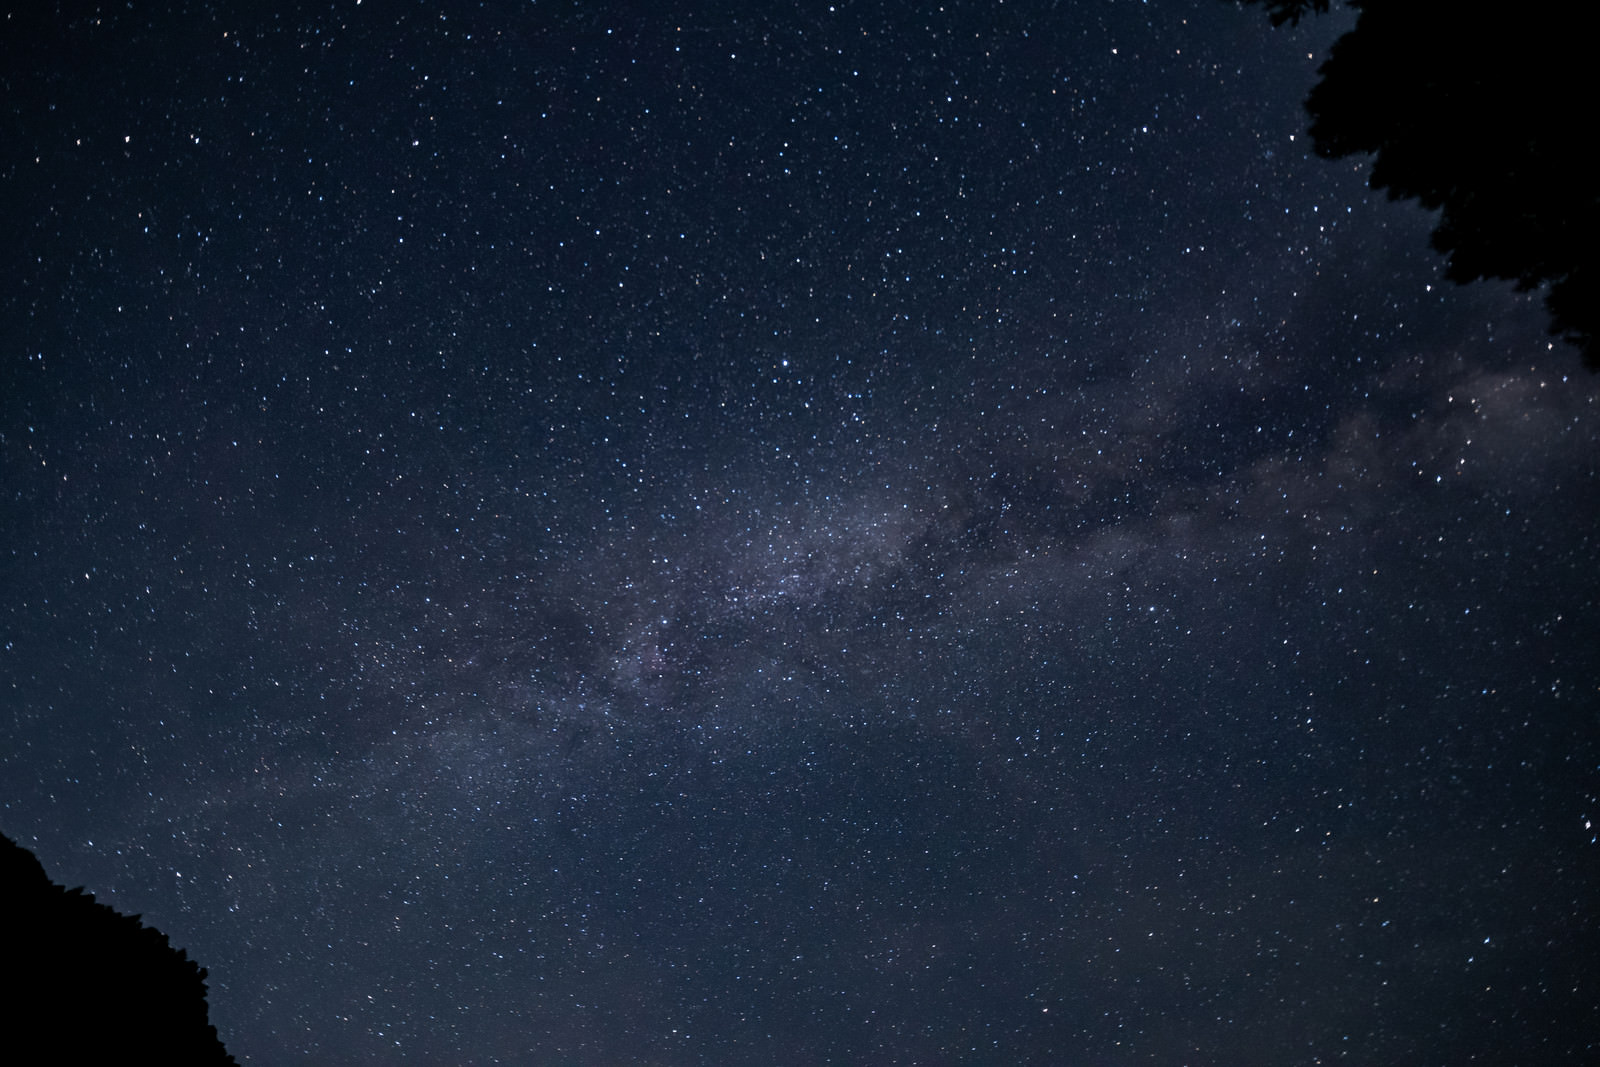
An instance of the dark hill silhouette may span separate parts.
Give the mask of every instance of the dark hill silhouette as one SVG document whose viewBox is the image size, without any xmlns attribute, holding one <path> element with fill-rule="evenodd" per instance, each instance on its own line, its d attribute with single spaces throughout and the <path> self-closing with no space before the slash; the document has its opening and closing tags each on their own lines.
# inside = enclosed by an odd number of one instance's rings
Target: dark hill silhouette
<svg viewBox="0 0 1600 1067">
<path fill-rule="evenodd" d="M 171 948 L 166 935 L 95 901 L 91 894 L 53 884 L 32 852 L 0 835 L 0 914 L 5 922 L 4 957 L 8 990 L 0 1000 L 0 1016 L 5 1022 L 4 1044 L 0 1044 L 0 1062 L 11 1064 L 105 1064 L 140 1061 L 163 1064 L 237 1066 L 209 1022 L 204 971 L 182 951 Z"/>
<path fill-rule="evenodd" d="M 1512 4 L 1463 5 L 1452 0 L 1348 0 L 1359 12 L 1356 27 L 1336 42 L 1306 103 L 1315 150 L 1327 159 L 1373 152 L 1371 187 L 1442 212 L 1431 243 L 1448 257 L 1446 277 L 1462 283 L 1482 278 L 1508 278 L 1527 290 L 1545 284 L 1551 331 L 1579 347 L 1589 368 L 1600 370 L 1600 292 L 1596 292 L 1596 242 L 1600 237 L 1600 184 L 1582 146 L 1596 94 L 1587 61 L 1586 5 L 1559 0 L 1533 0 Z M 1264 3 L 1274 24 L 1294 23 L 1307 13 L 1328 11 L 1330 0 L 1245 0 Z"/>
</svg>

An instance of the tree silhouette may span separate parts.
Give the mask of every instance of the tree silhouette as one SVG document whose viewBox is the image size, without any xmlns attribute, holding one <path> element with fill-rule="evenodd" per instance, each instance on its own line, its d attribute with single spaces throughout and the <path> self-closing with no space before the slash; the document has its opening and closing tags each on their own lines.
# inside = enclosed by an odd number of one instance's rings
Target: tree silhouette
<svg viewBox="0 0 1600 1067">
<path fill-rule="evenodd" d="M 7 926 L 4 937 L 7 992 L 0 1002 L 5 1031 L 0 1060 L 7 1063 L 112 1063 L 143 1059 L 153 1063 L 237 1067 L 208 1020 L 204 971 L 182 951 L 171 948 L 165 935 L 96 901 L 80 888 L 69 891 L 52 883 L 32 853 L 0 834 L 0 912 Z"/>
<path fill-rule="evenodd" d="M 1414 199 L 1442 213 L 1431 243 L 1448 257 L 1446 276 L 1460 284 L 1480 278 L 1509 278 L 1524 290 L 1545 284 L 1551 331 L 1578 346 L 1590 368 L 1600 370 L 1595 250 L 1600 233 L 1600 184 L 1580 145 L 1596 93 L 1586 64 L 1587 34 L 1579 19 L 1585 6 L 1550 0 L 1494 5 L 1467 5 L 1439 0 L 1348 0 L 1360 12 L 1355 28 L 1337 40 L 1306 103 L 1315 151 L 1328 159 L 1359 153 L 1375 154 L 1369 184 L 1396 199 Z M 1244 0 L 1264 3 L 1275 26 L 1328 8 L 1330 0 Z"/>
<path fill-rule="evenodd" d="M 1277 26 L 1286 22 L 1296 26 L 1300 19 L 1311 10 L 1319 14 L 1327 12 L 1330 6 L 1330 0 L 1242 0 L 1246 4 L 1261 3 L 1268 9 L 1272 25 Z"/>
</svg>

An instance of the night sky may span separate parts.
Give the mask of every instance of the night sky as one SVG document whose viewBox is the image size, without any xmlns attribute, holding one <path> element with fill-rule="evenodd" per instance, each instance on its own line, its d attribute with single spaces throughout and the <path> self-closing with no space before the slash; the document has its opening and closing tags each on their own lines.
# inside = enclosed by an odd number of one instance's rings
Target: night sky
<svg viewBox="0 0 1600 1067">
<path fill-rule="evenodd" d="M 1444 282 L 1427 212 L 1366 189 L 1366 160 L 1311 155 L 1301 103 L 1349 11 L 1274 30 L 1262 10 L 1203 0 L 1022 2 L 524 3 L 142 4 L 53 15 L 16 3 L 0 22 L 0 700 L 0 824 L 62 881 L 157 926 L 209 969 L 211 1021 L 244 1064 L 814 1065 L 1423 1064 L 1593 1063 L 1600 1040 L 1600 648 L 1595 627 L 1600 381 L 1547 335 L 1538 292 Z"/>
</svg>

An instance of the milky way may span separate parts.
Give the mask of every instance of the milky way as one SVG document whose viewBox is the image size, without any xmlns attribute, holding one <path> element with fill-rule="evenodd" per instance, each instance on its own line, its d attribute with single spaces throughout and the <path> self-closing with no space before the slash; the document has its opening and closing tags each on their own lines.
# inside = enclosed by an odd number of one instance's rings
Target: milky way
<svg viewBox="0 0 1600 1067">
<path fill-rule="evenodd" d="M 1442 284 L 1425 212 L 1369 192 L 1362 163 L 1310 157 L 1299 105 L 1344 15 L 1273 32 L 1259 10 L 1171 1 L 1030 7 L 845 3 L 681 14 L 608 4 L 467 13 L 304 7 L 269 16 L 131 10 L 73 22 L 39 15 L 4 47 L 13 79 L 5 328 L 1 825 L 61 879 L 160 926 L 210 970 L 212 1020 L 242 1063 L 1055 1064 L 1518 1061 L 1582 1062 L 1593 1044 L 1596 709 L 1592 540 L 1600 391 L 1542 331 L 1537 294 Z"/>
</svg>

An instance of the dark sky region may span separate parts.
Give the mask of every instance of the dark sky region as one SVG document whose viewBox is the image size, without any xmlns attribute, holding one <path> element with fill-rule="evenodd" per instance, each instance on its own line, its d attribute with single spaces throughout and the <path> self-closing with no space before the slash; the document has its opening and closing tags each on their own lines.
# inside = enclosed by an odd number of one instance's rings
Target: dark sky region
<svg viewBox="0 0 1600 1067">
<path fill-rule="evenodd" d="M 1595 521 L 1600 382 L 1546 332 L 1539 294 L 1444 282 L 1427 212 L 1368 191 L 1364 160 L 1312 157 L 1301 104 L 1348 10 L 1274 31 L 1263 12 L 1204 0 L 894 3 L 142 4 L 13 5 L 0 26 L 0 195 L 3 199 L 0 823 L 60 880 L 161 928 L 209 970 L 212 1021 L 241 1063 L 634 1066 L 1593 1063 L 1600 1038 Z"/>
</svg>

